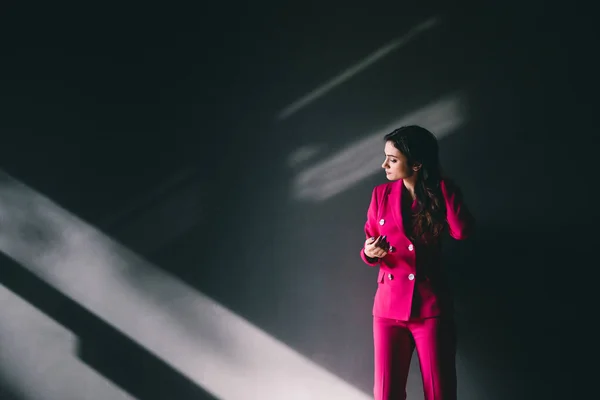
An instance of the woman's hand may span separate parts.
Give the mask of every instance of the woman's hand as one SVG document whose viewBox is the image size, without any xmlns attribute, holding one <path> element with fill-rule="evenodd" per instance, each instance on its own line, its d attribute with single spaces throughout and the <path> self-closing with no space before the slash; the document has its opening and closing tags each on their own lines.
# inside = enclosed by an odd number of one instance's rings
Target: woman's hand
<svg viewBox="0 0 600 400">
<path fill-rule="evenodd" d="M 364 252 L 366 256 L 373 259 L 376 258 L 382 258 L 386 256 L 390 246 L 389 241 L 388 243 L 385 236 L 380 236 L 376 238 L 368 238 L 365 242 L 364 248 Z"/>
</svg>

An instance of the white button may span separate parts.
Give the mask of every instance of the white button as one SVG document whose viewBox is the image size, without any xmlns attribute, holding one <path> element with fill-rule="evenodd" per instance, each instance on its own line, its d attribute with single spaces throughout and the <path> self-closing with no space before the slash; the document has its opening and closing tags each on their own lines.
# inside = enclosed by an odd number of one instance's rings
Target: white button
<svg viewBox="0 0 600 400">
<path fill-rule="evenodd" d="M 379 222 L 380 225 L 384 225 L 385 221 L 384 219 L 381 219 Z"/>
<path fill-rule="evenodd" d="M 414 249 L 413 243 L 412 245 L 411 243 L 408 247 L 409 252 L 410 251 L 413 251 Z"/>
<path fill-rule="evenodd" d="M 412 273 L 408 275 L 408 279 L 410 280 L 414 280 L 414 273 L 413 275 Z"/>
<path fill-rule="evenodd" d="M 390 272 L 390 274 L 388 274 L 388 278 L 389 280 L 393 280 L 393 276 Z"/>
</svg>

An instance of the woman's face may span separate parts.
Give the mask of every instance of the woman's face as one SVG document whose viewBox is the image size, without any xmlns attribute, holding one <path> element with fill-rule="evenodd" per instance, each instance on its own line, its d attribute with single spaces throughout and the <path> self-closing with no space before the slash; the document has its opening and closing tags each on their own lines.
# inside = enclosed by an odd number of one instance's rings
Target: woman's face
<svg viewBox="0 0 600 400">
<path fill-rule="evenodd" d="M 384 148 L 385 158 L 382 167 L 386 172 L 387 179 L 393 181 L 407 178 L 413 175 L 414 171 L 409 165 L 407 159 L 394 145 L 392 141 L 387 141 Z"/>
</svg>

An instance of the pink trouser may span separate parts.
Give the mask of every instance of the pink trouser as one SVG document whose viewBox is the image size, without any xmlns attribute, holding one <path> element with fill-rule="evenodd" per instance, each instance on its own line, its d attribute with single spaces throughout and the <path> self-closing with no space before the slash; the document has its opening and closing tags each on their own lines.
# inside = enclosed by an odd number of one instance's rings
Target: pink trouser
<svg viewBox="0 0 600 400">
<path fill-rule="evenodd" d="M 424 400 L 457 400 L 457 391 L 455 361 L 456 347 L 454 323 L 451 319 L 439 317 L 401 321 L 373 316 L 374 352 L 374 400 L 406 400 L 406 386 L 411 359 L 413 351 L 416 345 L 423 382 Z"/>
</svg>

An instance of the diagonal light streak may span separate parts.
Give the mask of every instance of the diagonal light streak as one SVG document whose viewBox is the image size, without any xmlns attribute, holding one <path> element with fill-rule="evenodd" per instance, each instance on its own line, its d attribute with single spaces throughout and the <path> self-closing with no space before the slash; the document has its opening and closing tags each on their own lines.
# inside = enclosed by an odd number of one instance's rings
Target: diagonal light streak
<svg viewBox="0 0 600 400">
<path fill-rule="evenodd" d="M 403 46 L 422 33 L 436 26 L 439 22 L 438 17 L 433 17 L 416 26 L 403 36 L 395 39 L 369 55 L 359 62 L 351 66 L 317 88 L 303 96 L 283 109 L 277 116 L 277 120 L 281 121 L 289 117 L 343 83 L 347 81 L 373 64 L 382 59 Z"/>
<path fill-rule="evenodd" d="M 314 201 L 323 201 L 347 189 L 361 181 L 381 171 L 381 164 L 383 160 L 383 136 L 399 126 L 410 124 L 418 124 L 426 127 L 436 134 L 439 139 L 449 134 L 460 126 L 464 119 L 460 94 L 454 94 L 446 97 L 398 120 L 382 129 L 351 145 L 327 159 L 300 172 L 294 180 L 292 197 L 303 200 Z"/>
<path fill-rule="evenodd" d="M 77 337 L 62 326 L 0 284 L 0 303 L 4 307 L 0 317 L 0 376 L 5 386 L 23 400 L 64 400 L 68 399 L 87 400 L 133 400 L 134 398 L 119 388 L 103 376 L 75 356 L 77 345 Z"/>
<path fill-rule="evenodd" d="M 315 400 L 324 399 L 368 400 L 369 396 L 313 362 L 252 324 L 175 277 L 171 276 L 119 244 L 88 224 L 55 204 L 51 200 L 0 171 L 0 250 L 54 288 L 66 295 L 218 398 L 224 400 Z"/>
</svg>

